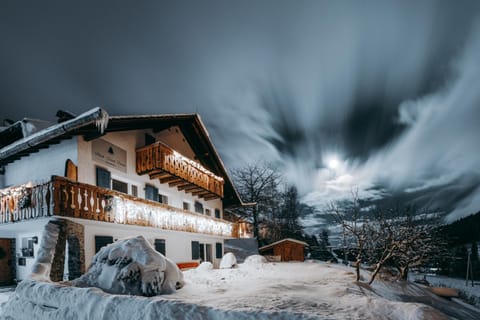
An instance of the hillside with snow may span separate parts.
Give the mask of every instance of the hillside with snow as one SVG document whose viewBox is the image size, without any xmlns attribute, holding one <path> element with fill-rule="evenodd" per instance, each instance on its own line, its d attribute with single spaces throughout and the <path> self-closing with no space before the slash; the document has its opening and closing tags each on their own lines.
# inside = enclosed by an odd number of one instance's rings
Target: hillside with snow
<svg viewBox="0 0 480 320">
<path fill-rule="evenodd" d="M 207 264 L 203 264 L 198 268 L 184 272 L 185 286 L 172 294 L 150 297 L 108 294 L 96 288 L 80 288 L 33 280 L 26 280 L 20 284 L 7 302 L 1 305 L 1 319 L 79 319 L 259 319 L 445 319 L 480 319 L 480 311 L 437 297 L 426 290 L 414 284 L 404 284 L 376 281 L 372 287 L 354 282 L 353 269 L 345 266 L 311 262 L 299 263 L 263 263 L 261 259 L 250 259 L 232 269 L 213 269 Z"/>
</svg>

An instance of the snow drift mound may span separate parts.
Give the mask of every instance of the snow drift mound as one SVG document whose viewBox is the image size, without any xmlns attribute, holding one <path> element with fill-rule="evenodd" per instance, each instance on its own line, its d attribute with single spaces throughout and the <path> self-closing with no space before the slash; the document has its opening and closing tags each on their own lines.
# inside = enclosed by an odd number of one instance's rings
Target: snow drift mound
<svg viewBox="0 0 480 320">
<path fill-rule="evenodd" d="M 265 257 L 258 254 L 253 254 L 255 255 L 249 256 L 247 258 L 243 263 L 243 265 L 247 266 L 261 266 L 265 263 L 267 263 L 267 259 L 265 259 Z"/>
<path fill-rule="evenodd" d="M 156 251 L 143 236 L 138 236 L 119 240 L 101 249 L 94 257 L 91 265 L 88 271 L 79 278 L 71 282 L 72 286 L 85 287 L 97 287 L 108 293 L 135 295 L 152 296 L 164 293 L 172 293 L 183 286 L 183 274 L 176 265 L 172 261 Z"/>
<path fill-rule="evenodd" d="M 230 252 L 227 252 L 223 257 L 220 263 L 219 269 L 229 269 L 233 268 L 237 265 L 237 261 L 236 258 L 234 254 Z"/>
</svg>

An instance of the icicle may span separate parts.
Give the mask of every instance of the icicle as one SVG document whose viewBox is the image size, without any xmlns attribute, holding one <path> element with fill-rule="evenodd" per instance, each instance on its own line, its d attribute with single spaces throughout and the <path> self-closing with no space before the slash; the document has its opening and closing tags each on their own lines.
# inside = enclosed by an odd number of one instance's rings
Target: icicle
<svg viewBox="0 0 480 320">
<path fill-rule="evenodd" d="M 108 125 L 109 120 L 109 116 L 107 112 L 102 109 L 100 110 L 101 114 L 99 118 L 95 120 L 95 124 L 99 131 L 100 131 L 103 135 L 104 131 Z"/>
</svg>

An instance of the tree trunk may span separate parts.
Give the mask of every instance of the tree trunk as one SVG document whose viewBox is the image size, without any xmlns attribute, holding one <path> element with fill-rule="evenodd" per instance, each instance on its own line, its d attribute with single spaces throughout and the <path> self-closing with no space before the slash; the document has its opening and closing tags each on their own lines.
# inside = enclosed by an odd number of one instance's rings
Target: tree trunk
<svg viewBox="0 0 480 320">
<path fill-rule="evenodd" d="M 377 275 L 381 269 L 383 264 L 379 263 L 377 263 L 376 267 L 373 273 L 372 273 L 369 281 L 368 284 L 371 285 L 375 279 Z"/>
<path fill-rule="evenodd" d="M 357 258 L 356 265 L 356 281 L 360 281 L 360 261 L 362 260 L 358 259 Z"/>
<path fill-rule="evenodd" d="M 258 226 L 258 215 L 257 208 L 255 205 L 253 208 L 253 224 L 254 238 L 258 240 L 259 231 Z"/>
<path fill-rule="evenodd" d="M 408 264 L 407 266 L 401 267 L 399 267 L 400 275 L 400 280 L 407 281 L 408 279 L 408 275 L 409 269 Z"/>
</svg>

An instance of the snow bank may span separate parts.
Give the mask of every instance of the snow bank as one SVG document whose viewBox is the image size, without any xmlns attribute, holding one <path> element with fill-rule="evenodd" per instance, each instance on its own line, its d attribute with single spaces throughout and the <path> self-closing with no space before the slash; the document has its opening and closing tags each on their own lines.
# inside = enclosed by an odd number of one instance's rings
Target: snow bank
<svg viewBox="0 0 480 320">
<path fill-rule="evenodd" d="M 235 256 L 233 253 L 229 252 L 223 256 L 223 257 L 220 263 L 220 269 L 229 269 L 233 268 L 237 265 L 237 261 Z"/>
<path fill-rule="evenodd" d="M 166 293 L 172 293 L 183 286 L 183 274 L 173 262 L 156 251 L 146 239 L 142 236 L 139 236 L 120 240 L 101 249 L 94 257 L 91 265 L 88 271 L 79 278 L 70 282 L 73 286 L 84 287 L 97 287 L 108 293 L 151 296 Z"/>
<path fill-rule="evenodd" d="M 259 266 L 265 263 L 267 263 L 267 261 L 265 257 L 260 255 L 252 255 L 248 257 L 247 257 L 244 262 L 244 265 Z"/>
<path fill-rule="evenodd" d="M 200 272 L 208 271 L 213 270 L 213 264 L 210 262 L 202 262 L 198 267 L 194 269 L 195 271 Z"/>
</svg>

